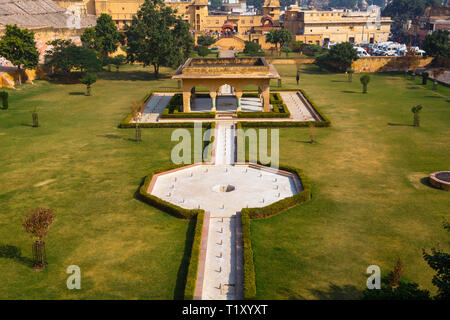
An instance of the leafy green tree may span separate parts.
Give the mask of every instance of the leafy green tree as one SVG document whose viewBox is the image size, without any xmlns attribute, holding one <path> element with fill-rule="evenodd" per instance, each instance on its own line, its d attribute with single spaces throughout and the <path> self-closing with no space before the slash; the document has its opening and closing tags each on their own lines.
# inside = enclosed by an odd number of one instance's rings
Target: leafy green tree
<svg viewBox="0 0 450 320">
<path fill-rule="evenodd" d="M 201 46 L 199 47 L 198 48 L 198 55 L 202 57 L 208 56 L 207 55 L 211 52 L 207 47 Z"/>
<path fill-rule="evenodd" d="M 363 86 L 363 93 L 367 93 L 367 88 L 368 84 L 370 81 L 370 76 L 368 75 L 363 75 L 362 77 L 361 75 L 360 81 Z"/>
<path fill-rule="evenodd" d="M 209 36 L 199 36 L 197 40 L 198 45 L 203 46 L 209 46 L 215 43 L 216 41 L 217 40 L 213 37 Z"/>
<path fill-rule="evenodd" d="M 219 9 L 221 7 L 222 3 L 222 1 L 220 0 L 211 0 L 210 3 L 209 7 L 207 8 L 214 10 Z"/>
<path fill-rule="evenodd" d="M 245 47 L 243 52 L 248 55 L 256 55 L 261 51 L 261 47 L 258 43 L 251 41 L 245 41 Z"/>
<path fill-rule="evenodd" d="M 293 51 L 292 50 L 289 46 L 283 46 L 281 49 L 282 52 L 286 54 L 286 58 L 288 58 L 289 53 Z"/>
<path fill-rule="evenodd" d="M 123 40 L 120 32 L 118 31 L 116 26 L 110 15 L 104 13 L 97 19 L 97 23 L 95 27 L 86 28 L 81 37 L 80 37 L 84 47 L 95 50 L 99 55 L 102 58 L 106 57 L 109 54 L 113 53 L 117 50 L 119 43 Z"/>
<path fill-rule="evenodd" d="M 101 70 L 102 63 L 97 57 L 96 53 L 92 50 L 84 47 L 77 46 L 69 40 L 56 39 L 48 43 L 53 47 L 45 53 L 45 64 L 48 66 L 53 68 L 57 72 L 61 72 L 68 77 L 72 71 L 79 71 L 83 72 L 87 71 L 92 72 L 97 72 Z"/>
<path fill-rule="evenodd" d="M 124 55 L 120 54 L 113 58 L 113 64 L 114 64 L 116 68 L 116 72 L 118 72 L 121 65 L 125 63 L 126 59 L 126 57 Z"/>
<path fill-rule="evenodd" d="M 90 49 L 95 50 L 97 49 L 98 45 L 96 37 L 96 34 L 95 27 L 90 27 L 86 28 L 80 38 L 81 41 L 83 46 Z"/>
<path fill-rule="evenodd" d="M 432 248 L 430 254 L 423 250 L 423 256 L 425 260 L 429 265 L 436 273 L 433 277 L 432 282 L 438 289 L 438 293 L 435 299 L 440 300 L 450 300 L 450 254 L 437 249 Z M 450 233 L 450 225 L 449 221 L 444 223 L 444 229 Z"/>
<path fill-rule="evenodd" d="M 395 28 L 399 29 L 398 28 L 408 20 L 415 18 L 415 17 L 423 15 L 426 7 L 432 6 L 436 7 L 442 4 L 442 0 L 394 0 L 388 4 L 382 12 L 383 16 L 391 17 L 395 22 Z"/>
<path fill-rule="evenodd" d="M 86 94 L 87 96 L 91 96 L 91 86 L 97 81 L 97 77 L 96 74 L 88 72 L 80 79 L 80 81 L 81 83 L 86 85 L 86 90 L 87 88 Z"/>
<path fill-rule="evenodd" d="M 420 113 L 423 107 L 420 105 L 418 105 L 411 108 L 411 111 L 413 114 L 414 115 L 413 126 L 419 127 L 420 125 Z"/>
<path fill-rule="evenodd" d="M 446 30 L 437 30 L 432 33 L 427 35 L 424 40 L 423 47 L 427 55 L 438 58 L 445 58 L 450 57 L 450 49 L 449 38 L 450 32 Z"/>
<path fill-rule="evenodd" d="M 422 75 L 422 84 L 425 85 L 427 84 L 427 81 L 429 77 L 429 73 L 427 72 L 423 72 Z"/>
<path fill-rule="evenodd" d="M 4 57 L 19 69 L 19 84 L 22 84 L 21 73 L 21 69 L 32 69 L 38 67 L 39 57 L 39 53 L 36 47 L 36 43 L 34 39 L 34 33 L 26 29 L 22 29 L 15 25 L 6 25 L 6 30 L 0 41 L 0 56 Z"/>
<path fill-rule="evenodd" d="M 144 67 L 150 65 L 154 66 L 154 74 L 157 79 L 159 75 L 160 66 L 177 67 L 189 57 L 192 51 L 193 45 L 193 40 L 189 33 L 189 24 L 180 19 L 170 7 L 166 6 L 162 0 L 145 0 L 140 9 L 133 18 L 131 25 L 126 27 L 125 33 L 127 38 L 127 60 L 131 62 L 139 62 L 143 63 Z"/>
<path fill-rule="evenodd" d="M 354 45 L 348 42 L 340 43 L 333 46 L 331 48 L 325 57 L 325 61 L 327 61 L 336 66 L 339 70 L 344 71 L 351 67 L 352 62 L 358 59 L 357 50 L 352 46 Z"/>
<path fill-rule="evenodd" d="M 270 43 L 275 44 L 275 46 L 278 52 L 278 44 L 280 44 L 280 48 L 284 45 L 292 41 L 292 35 L 289 30 L 285 29 L 272 29 L 274 30 L 270 30 L 268 34 L 266 34 L 266 41 Z"/>
</svg>

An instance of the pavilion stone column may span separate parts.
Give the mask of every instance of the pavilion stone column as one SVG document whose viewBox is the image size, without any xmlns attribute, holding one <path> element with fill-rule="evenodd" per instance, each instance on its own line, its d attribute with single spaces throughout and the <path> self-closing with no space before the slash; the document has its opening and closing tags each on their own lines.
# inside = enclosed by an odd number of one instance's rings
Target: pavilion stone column
<svg viewBox="0 0 450 320">
<path fill-rule="evenodd" d="M 211 111 L 215 112 L 216 110 L 216 101 L 217 93 L 214 91 L 213 91 L 209 93 L 211 98 L 212 103 L 212 107 Z"/>
<path fill-rule="evenodd" d="M 240 91 L 235 91 L 235 94 L 237 102 L 237 111 L 241 111 L 241 100 L 243 93 Z"/>
<path fill-rule="evenodd" d="M 183 112 L 191 112 L 190 102 L 191 94 L 190 92 L 183 91 Z"/>
<path fill-rule="evenodd" d="M 265 84 L 262 89 L 263 105 L 263 111 L 265 112 L 269 112 L 270 110 L 270 88 L 268 84 Z"/>
</svg>

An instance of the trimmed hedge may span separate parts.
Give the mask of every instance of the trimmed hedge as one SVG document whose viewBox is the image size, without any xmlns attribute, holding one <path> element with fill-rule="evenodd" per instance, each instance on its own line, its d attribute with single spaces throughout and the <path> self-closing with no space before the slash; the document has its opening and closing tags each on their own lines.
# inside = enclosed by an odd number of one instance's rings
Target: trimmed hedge
<svg viewBox="0 0 450 320">
<path fill-rule="evenodd" d="M 303 189 L 302 191 L 290 197 L 283 199 L 271 204 L 271 205 L 259 208 L 243 208 L 241 212 L 243 214 L 247 214 L 250 219 L 257 219 L 266 218 L 280 213 L 294 206 L 305 202 L 311 199 L 311 186 L 306 176 L 302 170 L 293 167 L 280 165 L 278 169 L 290 172 L 296 174 L 299 178 L 301 182 Z"/>
<path fill-rule="evenodd" d="M 185 119 L 190 118 L 188 119 L 197 118 L 215 118 L 215 112 L 182 112 L 183 105 L 183 101 L 182 94 L 175 94 L 171 99 L 167 107 L 163 111 L 160 116 L 163 120 L 164 118 L 169 119 L 176 118 L 181 119 L 179 118 Z M 197 94 L 197 97 L 208 96 L 209 98 L 209 94 L 205 95 L 206 94 Z"/>
<path fill-rule="evenodd" d="M 2 109 L 8 109 L 9 105 L 8 103 L 8 99 L 9 95 L 8 92 L 4 91 L 0 92 L 0 98 L 2 101 Z"/>
<path fill-rule="evenodd" d="M 190 219 L 194 218 L 197 214 L 205 212 L 201 209 L 186 209 L 165 201 L 160 198 L 153 195 L 147 193 L 148 188 L 153 177 L 156 174 L 185 166 L 184 164 L 180 165 L 173 165 L 153 170 L 149 173 L 139 191 L 140 198 L 145 202 L 176 217 L 184 219 Z"/>
<path fill-rule="evenodd" d="M 204 212 L 200 212 L 196 217 L 196 223 L 194 237 L 192 246 L 191 251 L 189 264 L 186 282 L 184 294 L 184 300 L 193 300 L 194 298 L 196 284 L 198 271 L 199 259 L 201 245 L 202 231 L 204 219 Z"/>
<path fill-rule="evenodd" d="M 244 270 L 243 291 L 244 299 L 254 299 L 256 296 L 256 281 L 254 263 L 254 257 L 252 247 L 251 236 L 250 223 L 250 219 L 247 213 L 241 213 L 242 234 L 243 246 L 243 265 Z"/>
</svg>

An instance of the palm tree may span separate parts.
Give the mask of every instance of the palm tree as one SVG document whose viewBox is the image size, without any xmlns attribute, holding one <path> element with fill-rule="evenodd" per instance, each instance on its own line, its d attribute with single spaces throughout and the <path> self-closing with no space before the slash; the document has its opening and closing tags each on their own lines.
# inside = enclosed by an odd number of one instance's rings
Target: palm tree
<svg viewBox="0 0 450 320">
<path fill-rule="evenodd" d="M 416 106 L 412 107 L 411 111 L 414 115 L 413 127 L 414 126 L 419 127 L 420 125 L 420 117 L 419 113 L 421 112 L 422 108 L 421 104 Z"/>
<path fill-rule="evenodd" d="M 360 81 L 363 86 L 363 93 L 367 93 L 367 86 L 370 81 L 370 76 L 368 75 L 363 75 L 360 79 Z"/>
</svg>

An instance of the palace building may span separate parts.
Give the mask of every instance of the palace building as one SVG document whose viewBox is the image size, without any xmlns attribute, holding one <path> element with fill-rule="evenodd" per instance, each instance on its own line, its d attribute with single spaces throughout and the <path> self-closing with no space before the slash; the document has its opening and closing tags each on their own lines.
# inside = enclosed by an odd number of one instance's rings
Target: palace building
<svg viewBox="0 0 450 320">
<path fill-rule="evenodd" d="M 259 41 L 263 45 L 264 40 L 261 36 L 274 28 L 287 28 L 292 34 L 294 39 L 306 43 L 322 45 L 328 42 L 352 42 L 356 44 L 387 41 L 390 31 L 391 19 L 386 17 L 380 17 L 379 12 L 380 8 L 376 6 L 368 6 L 366 11 L 337 10 L 329 11 L 317 11 L 311 6 L 307 9 L 301 8 L 297 5 L 291 5 L 285 11 L 281 11 L 279 0 L 265 0 L 261 11 L 255 14 L 256 10 L 247 8 L 245 0 L 223 0 L 222 7 L 218 10 L 208 11 L 208 0 L 197 0 L 179 1 L 165 0 L 166 5 L 176 10 L 181 17 L 191 25 L 191 31 L 197 35 L 210 34 L 219 37 L 226 37 L 235 36 L 242 41 L 246 40 Z M 126 24 L 131 23 L 132 18 L 144 0 L 55 0 L 57 4 L 65 8 L 77 8 L 78 12 L 88 15 L 90 14 L 98 16 L 103 13 L 110 14 L 120 30 Z"/>
</svg>

